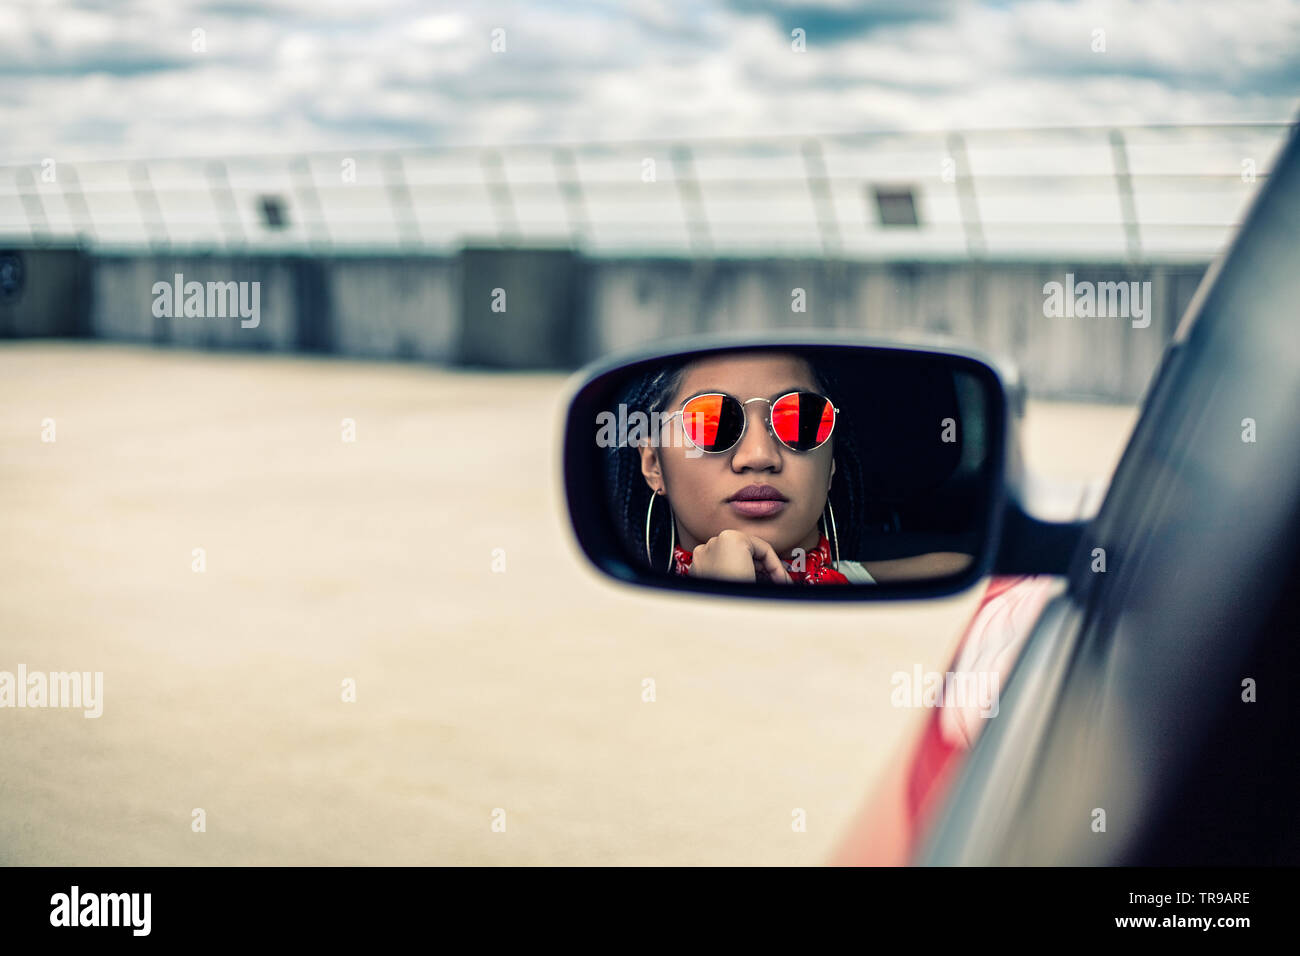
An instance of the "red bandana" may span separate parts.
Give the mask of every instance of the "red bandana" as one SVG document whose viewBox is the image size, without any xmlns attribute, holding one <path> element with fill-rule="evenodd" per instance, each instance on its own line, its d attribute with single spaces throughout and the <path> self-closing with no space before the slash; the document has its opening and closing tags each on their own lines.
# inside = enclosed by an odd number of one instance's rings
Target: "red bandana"
<svg viewBox="0 0 1300 956">
<path fill-rule="evenodd" d="M 789 562 L 782 562 L 794 583 L 811 584 L 828 584 L 848 583 L 847 578 L 832 566 L 829 540 L 823 533 L 817 546 L 804 556 L 804 571 L 794 571 Z M 688 574 L 693 556 L 692 552 L 686 550 L 679 545 L 674 545 L 674 573 L 683 576 Z"/>
</svg>

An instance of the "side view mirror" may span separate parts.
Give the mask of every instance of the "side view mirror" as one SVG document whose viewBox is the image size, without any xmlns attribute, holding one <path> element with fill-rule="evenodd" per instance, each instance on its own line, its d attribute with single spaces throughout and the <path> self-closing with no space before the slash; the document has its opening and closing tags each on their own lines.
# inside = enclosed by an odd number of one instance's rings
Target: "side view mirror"
<svg viewBox="0 0 1300 956">
<path fill-rule="evenodd" d="M 991 572 L 1062 571 L 1077 539 L 1078 526 L 1047 526 L 1025 515 L 1007 489 L 1013 394 L 993 364 L 975 353 L 929 347 L 917 348 L 802 330 L 797 338 L 755 335 L 742 340 L 715 338 L 597 363 L 578 373 L 563 427 L 564 494 L 580 548 L 597 569 L 626 582 L 684 591 L 772 598 L 873 600 L 933 596 L 960 591 Z M 1002 541 L 1003 525 L 1013 527 L 1015 541 Z"/>
</svg>

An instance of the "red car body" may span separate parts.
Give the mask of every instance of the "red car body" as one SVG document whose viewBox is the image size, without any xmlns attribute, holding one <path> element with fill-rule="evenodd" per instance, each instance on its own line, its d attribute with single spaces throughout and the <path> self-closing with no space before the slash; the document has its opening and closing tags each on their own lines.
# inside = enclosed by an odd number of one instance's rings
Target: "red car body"
<svg viewBox="0 0 1300 956">
<path fill-rule="evenodd" d="M 935 808 L 941 804 L 947 784 L 984 727 L 985 718 L 977 706 L 962 706 L 946 701 L 928 710 L 918 736 L 908 742 L 901 759 L 892 764 L 851 827 L 831 861 L 832 865 L 864 866 L 897 866 L 912 862 Z M 954 673 L 997 672 L 999 688 L 1005 686 L 1019 653 L 1045 605 L 1060 588 L 1064 579 L 1047 576 L 991 577 L 980 604 L 962 636 L 948 669 Z"/>
</svg>

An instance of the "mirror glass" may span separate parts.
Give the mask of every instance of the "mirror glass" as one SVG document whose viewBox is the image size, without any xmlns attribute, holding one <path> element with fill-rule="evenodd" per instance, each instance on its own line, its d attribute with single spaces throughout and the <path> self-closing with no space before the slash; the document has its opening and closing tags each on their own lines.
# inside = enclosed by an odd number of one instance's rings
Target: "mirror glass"
<svg viewBox="0 0 1300 956">
<path fill-rule="evenodd" d="M 574 524 L 587 555 L 611 574 L 661 585 L 691 587 L 705 582 L 757 589 L 804 589 L 810 586 L 897 590 L 973 580 L 984 563 L 991 514 L 1000 480 L 1004 405 L 1000 381 L 989 366 L 966 356 L 892 348 L 822 345 L 715 349 L 640 361 L 603 373 L 582 387 L 570 408 L 566 442 L 566 482 Z"/>
</svg>

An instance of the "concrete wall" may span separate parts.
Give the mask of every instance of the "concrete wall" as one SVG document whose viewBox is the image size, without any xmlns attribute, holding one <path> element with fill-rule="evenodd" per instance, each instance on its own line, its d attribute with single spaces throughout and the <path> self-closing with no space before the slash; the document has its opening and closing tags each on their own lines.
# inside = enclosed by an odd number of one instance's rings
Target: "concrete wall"
<svg viewBox="0 0 1300 956">
<path fill-rule="evenodd" d="M 787 328 L 858 329 L 885 337 L 897 333 L 946 335 L 1015 361 L 1032 395 L 1133 401 L 1140 396 L 1204 271 L 1204 265 L 1077 266 L 1066 263 L 868 263 L 803 260 L 584 259 L 564 250 L 470 249 L 454 257 L 395 256 L 183 255 L 164 253 L 109 255 L 34 250 L 22 253 L 27 272 L 24 296 L 0 305 L 0 335 L 92 335 L 108 339 L 195 347 L 316 352 L 373 358 L 399 358 L 511 368 L 565 368 L 613 351 L 693 332 Z M 1050 318 L 1043 316 L 1045 282 L 1064 282 L 1070 272 L 1077 282 L 1150 281 L 1150 325 L 1138 329 L 1126 318 Z M 155 317 L 155 283 L 173 283 L 176 273 L 187 282 L 260 282 L 260 322 L 256 328 L 245 328 L 238 317 Z M 506 311 L 492 310 L 495 289 L 505 291 Z"/>
<path fill-rule="evenodd" d="M 91 335 L 105 339 L 166 344 L 198 348 L 285 350 L 297 348 L 297 302 L 299 295 L 294 267 L 289 261 L 270 257 L 231 257 L 160 255 L 154 256 L 97 256 L 92 257 Z M 237 315 L 155 316 L 155 284 L 164 283 L 173 288 L 179 275 L 182 289 L 190 282 L 215 282 L 258 283 L 258 325 L 246 328 Z M 175 312 L 173 301 L 166 304 Z"/>
<path fill-rule="evenodd" d="M 1122 266 L 1076 266 L 1065 263 L 933 264 L 834 263 L 817 260 L 724 261 L 630 260 L 589 263 L 590 324 L 586 352 L 593 355 L 698 331 L 786 328 L 858 329 L 884 335 L 901 333 L 947 335 L 1015 361 L 1032 393 L 1043 396 L 1083 396 L 1132 401 L 1140 396 L 1206 267 L 1153 265 L 1133 272 Z M 1073 272 L 1076 282 L 1150 281 L 1150 327 L 1136 328 L 1123 318 L 1048 318 L 1044 316 L 1044 284 L 1064 281 Z M 795 290 L 803 290 L 803 312 L 796 311 Z"/>
<path fill-rule="evenodd" d="M 582 346 L 587 315 L 583 302 L 583 270 L 580 258 L 571 250 L 510 250 L 478 248 L 464 250 L 460 256 L 462 285 L 459 359 L 462 363 L 498 368 L 573 368 L 588 358 Z"/>
<path fill-rule="evenodd" d="M 77 336 L 87 335 L 90 274 L 89 262 L 78 248 L 9 249 L 0 247 L 0 337 Z"/>
<path fill-rule="evenodd" d="M 424 258 L 340 258 L 159 254 L 155 255 L 95 255 L 92 260 L 93 290 L 90 324 L 92 335 L 109 339 L 196 347 L 321 352 L 376 358 L 398 357 L 451 362 L 458 329 L 457 272 L 455 260 Z M 235 316 L 155 316 L 155 282 L 173 284 L 178 273 L 185 282 L 259 282 L 260 314 L 256 327 Z"/>
<path fill-rule="evenodd" d="M 347 355 L 378 358 L 394 357 L 450 362 L 456 359 L 460 328 L 460 271 L 454 258 L 339 258 L 318 260 L 324 277 L 323 313 L 331 324 L 332 351 Z"/>
</svg>

